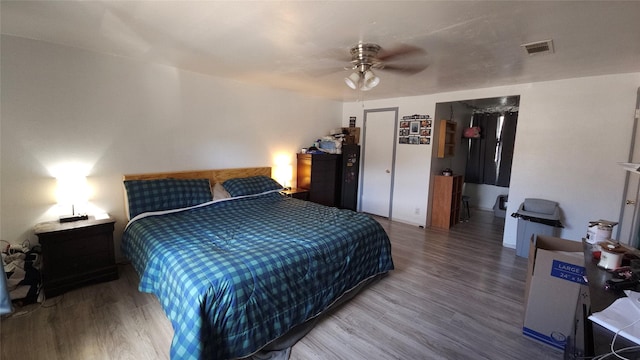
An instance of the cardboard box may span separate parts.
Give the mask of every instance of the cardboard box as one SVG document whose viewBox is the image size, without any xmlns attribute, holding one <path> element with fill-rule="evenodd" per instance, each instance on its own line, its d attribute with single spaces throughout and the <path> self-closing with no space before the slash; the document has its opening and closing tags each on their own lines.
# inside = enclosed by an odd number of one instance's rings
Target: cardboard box
<svg viewBox="0 0 640 360">
<path fill-rule="evenodd" d="M 567 338 L 572 332 L 576 306 L 581 287 L 587 284 L 584 279 L 585 273 L 583 247 L 581 242 L 568 240 L 550 236 L 534 235 L 531 239 L 528 268 L 525 291 L 525 309 L 523 327 L 523 334 L 528 337 L 559 349 L 564 349 Z"/>
<path fill-rule="evenodd" d="M 360 138 L 360 127 L 343 127 L 342 129 L 345 134 L 345 142 L 348 144 L 359 144 Z"/>
</svg>

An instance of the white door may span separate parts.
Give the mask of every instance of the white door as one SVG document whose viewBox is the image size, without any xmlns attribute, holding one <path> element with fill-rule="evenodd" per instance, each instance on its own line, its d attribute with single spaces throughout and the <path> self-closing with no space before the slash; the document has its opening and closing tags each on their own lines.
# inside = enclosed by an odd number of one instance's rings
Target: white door
<svg viewBox="0 0 640 360">
<path fill-rule="evenodd" d="M 392 192 L 393 188 L 393 170 L 395 154 L 395 143 L 397 128 L 397 121 L 398 107 L 388 109 L 365 110 L 363 123 L 362 176 L 360 199 L 360 211 L 389 218 L 391 217 Z"/>
<path fill-rule="evenodd" d="M 639 245 L 637 237 L 638 229 L 640 225 L 640 214 L 638 201 L 640 201 L 639 193 L 640 187 L 640 175 L 635 173 L 628 173 L 626 187 L 623 199 L 622 209 L 622 213 L 618 229 L 619 233 L 617 239 L 621 242 L 636 247 Z M 640 140 L 640 108 L 640 87 L 638 91 L 635 115 L 634 124 L 634 129 L 629 158 L 629 162 L 636 163 L 640 163 L 640 146 L 634 146 L 636 142 Z"/>
</svg>

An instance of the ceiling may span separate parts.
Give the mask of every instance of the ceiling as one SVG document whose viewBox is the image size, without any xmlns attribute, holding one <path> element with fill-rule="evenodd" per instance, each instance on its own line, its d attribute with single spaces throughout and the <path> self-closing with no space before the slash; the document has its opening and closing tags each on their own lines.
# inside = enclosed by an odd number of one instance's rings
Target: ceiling
<svg viewBox="0 0 640 360">
<path fill-rule="evenodd" d="M 288 1 L 284 2 L 264 1 L 1 1 L 1 34 L 23 37 L 154 63 L 167 65 L 195 72 L 345 101 L 399 97 L 604 74 L 640 72 L 640 1 Z M 349 65 L 349 48 L 361 41 L 375 43 L 388 50 L 401 45 L 417 46 L 426 52 L 403 59 L 402 65 L 428 64 L 424 71 L 408 76 L 382 70 L 377 72 L 382 82 L 368 92 L 353 91 L 342 80 L 351 73 L 343 68 Z M 553 39 L 555 52 L 551 54 L 527 55 L 521 44 Z"/>
</svg>

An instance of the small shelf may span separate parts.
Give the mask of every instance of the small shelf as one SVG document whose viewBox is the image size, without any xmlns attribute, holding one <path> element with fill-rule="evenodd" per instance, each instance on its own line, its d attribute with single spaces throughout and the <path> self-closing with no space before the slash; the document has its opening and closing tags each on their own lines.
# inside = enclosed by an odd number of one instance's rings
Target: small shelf
<svg viewBox="0 0 640 360">
<path fill-rule="evenodd" d="M 452 121 L 446 120 L 441 120 L 440 123 L 438 145 L 438 158 L 443 158 L 455 155 L 455 142 L 457 126 L 457 123 Z"/>
<path fill-rule="evenodd" d="M 432 213 L 431 226 L 437 228 L 448 229 L 456 224 L 460 218 L 460 211 L 462 195 L 463 179 L 462 175 L 454 175 L 450 176 L 436 175 L 434 182 Z"/>
</svg>

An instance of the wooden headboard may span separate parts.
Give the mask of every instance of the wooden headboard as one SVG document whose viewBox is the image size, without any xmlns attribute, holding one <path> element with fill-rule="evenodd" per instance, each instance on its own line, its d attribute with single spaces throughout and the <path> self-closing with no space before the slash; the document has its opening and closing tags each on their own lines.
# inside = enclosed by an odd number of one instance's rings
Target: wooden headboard
<svg viewBox="0 0 640 360">
<path fill-rule="evenodd" d="M 122 180 L 145 180 L 171 178 L 184 179 L 200 179 L 205 178 L 209 179 L 212 186 L 217 182 L 222 182 L 229 179 L 247 177 L 260 175 L 271 176 L 271 167 L 256 167 L 252 168 L 238 168 L 228 169 L 206 170 L 171 172 L 156 173 L 124 175 Z"/>
</svg>

